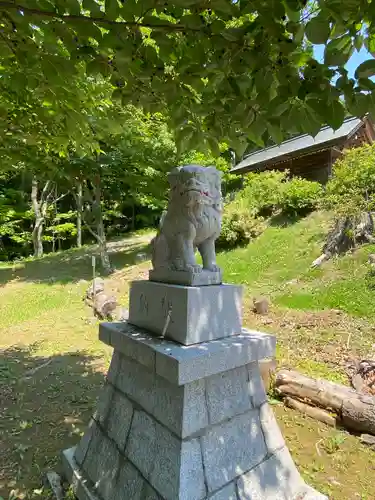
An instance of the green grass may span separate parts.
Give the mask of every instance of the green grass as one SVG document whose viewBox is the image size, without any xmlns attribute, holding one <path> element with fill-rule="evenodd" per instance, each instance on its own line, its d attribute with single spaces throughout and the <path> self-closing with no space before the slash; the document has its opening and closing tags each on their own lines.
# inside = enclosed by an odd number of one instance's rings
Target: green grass
<svg viewBox="0 0 375 500">
<path fill-rule="evenodd" d="M 316 213 L 287 227 L 270 227 L 257 239 L 247 247 L 220 253 L 218 260 L 219 264 L 223 266 L 226 280 L 247 285 L 248 291 L 256 293 L 273 293 L 279 290 L 287 281 L 303 276 L 308 277 L 315 275 L 309 269 L 314 256 L 318 256 L 327 225 L 327 219 L 324 214 Z"/>
<path fill-rule="evenodd" d="M 109 364 L 111 350 L 98 340 L 98 324 L 82 299 L 91 279 L 91 258 L 96 248 L 86 247 L 46 256 L 39 260 L 27 259 L 15 265 L 0 264 L 0 400 L 6 402 L 0 405 L 0 497 L 19 499 L 50 498 L 45 490 L 41 491 L 41 476 L 48 468 L 59 471 L 61 450 L 75 444 L 86 427 Z M 218 254 L 218 262 L 223 267 L 226 282 L 245 284 L 244 325 L 274 333 L 278 337 L 277 356 L 280 367 L 292 368 L 312 376 L 347 384 L 343 366 L 346 358 L 371 356 L 375 335 L 371 322 L 375 315 L 375 279 L 368 272 L 367 256 L 375 247 L 366 246 L 353 253 L 326 263 L 317 271 L 310 268 L 312 261 L 320 254 L 325 235 L 331 222 L 328 214 L 316 213 L 286 226 L 272 225 L 255 241 L 246 247 Z M 305 479 L 333 499 L 375 499 L 375 453 L 360 444 L 358 438 L 330 428 L 276 404 L 275 411 L 287 443 Z M 116 294 L 122 306 L 127 306 L 129 281 L 146 277 L 149 262 L 141 262 L 137 254 L 146 252 L 151 233 L 145 233 L 114 244 L 111 257 L 116 273 L 106 280 L 106 291 Z M 266 320 L 251 313 L 251 297 L 262 294 L 271 297 L 271 311 Z M 34 368 L 41 368 L 32 375 L 28 375 Z M 333 312 L 332 307 L 347 313 Z"/>
<path fill-rule="evenodd" d="M 285 307 L 304 310 L 341 309 L 349 314 L 371 318 L 375 317 L 375 276 L 370 275 L 367 260 L 368 254 L 375 251 L 375 245 L 368 245 L 350 254 L 323 264 L 322 269 L 311 269 L 311 263 L 320 255 L 325 235 L 331 219 L 324 213 L 317 212 L 287 227 L 270 227 L 253 243 L 246 247 L 228 252 L 222 252 L 219 256 L 219 263 L 224 267 L 226 280 L 247 285 L 248 294 L 262 294 L 270 295 L 275 303 Z"/>
</svg>

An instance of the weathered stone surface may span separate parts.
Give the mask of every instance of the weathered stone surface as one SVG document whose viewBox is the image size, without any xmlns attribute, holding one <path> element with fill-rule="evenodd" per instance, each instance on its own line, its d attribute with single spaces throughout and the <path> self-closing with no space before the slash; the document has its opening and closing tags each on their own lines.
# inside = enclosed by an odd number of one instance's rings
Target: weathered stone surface
<svg viewBox="0 0 375 500">
<path fill-rule="evenodd" d="M 269 458 L 256 467 L 240 477 L 237 482 L 238 494 L 240 500 L 260 500 L 269 499 L 292 500 L 304 487 L 304 483 L 296 468 L 287 448 L 284 447 Z"/>
<path fill-rule="evenodd" d="M 137 469 L 127 460 L 123 460 L 121 464 L 119 474 L 114 489 L 113 498 L 110 500 L 123 500 L 127 499 L 136 500 L 143 500 L 142 495 L 142 491 L 146 483 Z"/>
<path fill-rule="evenodd" d="M 198 431 L 205 428 L 208 424 L 208 413 L 206 401 L 205 383 L 204 378 L 187 384 L 184 387 L 184 397 L 182 417 L 182 424 L 179 433 L 178 433 L 180 437 L 185 438 Z"/>
<path fill-rule="evenodd" d="M 134 326 L 122 321 L 121 323 L 101 323 L 99 326 L 99 339 L 111 346 L 117 351 L 145 366 L 152 371 L 155 371 L 155 351 L 149 348 L 149 346 L 141 340 L 147 340 L 151 337 L 149 333 L 142 332 Z M 134 337 L 121 334 L 125 330 L 129 333 L 134 333 Z M 111 339 L 108 341 L 104 340 L 106 339 Z"/>
<path fill-rule="evenodd" d="M 142 411 L 135 411 L 134 414 L 127 445 L 124 453 L 146 478 L 149 478 L 156 459 L 156 445 L 157 441 L 156 428 L 156 421 L 144 412 Z"/>
<path fill-rule="evenodd" d="M 148 484 L 146 482 L 142 492 L 142 500 L 163 500 L 162 497 Z"/>
<path fill-rule="evenodd" d="M 163 333 L 165 327 L 167 315 L 171 315 L 165 335 L 168 339 L 174 340 L 184 345 L 190 345 L 239 334 L 241 330 L 242 306 L 242 287 L 234 285 L 196 286 L 189 286 L 173 285 L 165 283 L 158 283 L 144 280 L 132 282 L 130 292 L 129 323 L 146 329 L 159 335 Z"/>
<path fill-rule="evenodd" d="M 182 442 L 181 457 L 181 464 L 179 474 L 178 496 L 172 496 L 169 498 L 177 498 L 180 500 L 190 500 L 201 499 L 206 493 L 206 488 L 204 480 L 204 476 L 200 443 L 198 439 L 193 439 L 187 442 Z M 164 473 L 168 474 L 167 469 Z"/>
<path fill-rule="evenodd" d="M 93 417 L 99 424 L 103 425 L 107 417 L 111 403 L 112 398 L 114 390 L 112 385 L 107 382 L 100 391 L 100 395 L 97 404 Z"/>
<path fill-rule="evenodd" d="M 267 451 L 263 435 L 260 425 L 259 413 L 256 409 L 235 417 L 230 420 L 212 428 L 201 438 L 202 450 L 207 484 L 210 492 L 214 491 L 250 469 L 258 464 L 265 458 Z"/>
<path fill-rule="evenodd" d="M 197 165 L 185 165 L 174 169 L 169 173 L 168 178 L 170 185 L 169 201 L 167 210 L 161 220 L 158 235 L 151 241 L 153 269 L 163 275 L 169 276 L 168 270 L 184 271 L 191 273 L 196 273 L 204 268 L 205 274 L 216 274 L 220 268 L 216 265 L 215 242 L 220 233 L 222 208 L 221 183 L 222 173 L 214 167 L 204 167 Z M 197 265 L 194 248 L 197 247 L 201 255 L 203 266 Z"/>
<path fill-rule="evenodd" d="M 106 428 L 108 436 L 113 439 L 121 451 L 124 450 L 133 414 L 133 405 L 124 395 L 116 391 L 112 399 L 111 408 L 108 417 Z"/>
<path fill-rule="evenodd" d="M 207 498 L 209 498 L 209 500 L 237 500 L 236 490 L 236 486 L 234 482 L 231 482 L 230 484 L 221 489 Z"/>
<path fill-rule="evenodd" d="M 117 379 L 117 388 L 127 395 L 179 436 L 184 438 L 206 426 L 208 422 L 207 410 L 205 400 L 204 380 L 199 380 L 183 386 L 173 385 L 163 378 L 156 375 L 135 361 L 123 356 L 122 358 L 121 371 Z"/>
<path fill-rule="evenodd" d="M 95 420 L 91 419 L 85 432 L 75 449 L 75 457 L 76 462 L 80 465 L 82 464 L 85 458 L 87 451 L 89 445 L 93 435 L 96 431 L 96 425 Z"/>
<path fill-rule="evenodd" d="M 264 402 L 260 409 L 260 419 L 263 432 L 265 439 L 266 445 L 269 452 L 272 453 L 281 448 L 285 446 L 285 442 L 282 435 L 273 412 L 269 404 Z"/>
<path fill-rule="evenodd" d="M 107 379 L 111 384 L 115 385 L 118 372 L 119 372 L 121 364 L 121 355 L 120 351 L 115 350 L 113 353 L 111 360 L 110 366 L 107 375 Z M 112 344 L 107 344 L 110 345 Z"/>
<path fill-rule="evenodd" d="M 127 356 L 134 359 L 133 352 L 139 351 L 138 344 L 142 344 L 146 352 L 150 351 L 155 354 L 155 372 L 175 385 L 183 385 L 190 382 L 256 361 L 260 359 L 272 357 L 275 351 L 275 337 L 270 335 L 259 332 L 242 329 L 242 334 L 222 339 L 190 346 L 184 346 L 174 342 L 158 338 L 140 328 L 135 327 L 126 323 L 109 324 L 103 323 L 101 328 L 111 328 L 111 344 L 123 345 L 121 352 Z M 108 376 L 109 380 L 113 382 L 119 363 L 113 358 Z M 125 343 L 117 338 L 125 336 L 129 340 Z M 118 351 L 114 352 L 114 357 L 118 358 Z"/>
<path fill-rule="evenodd" d="M 217 285 L 222 284 L 222 274 L 221 270 L 213 272 L 203 270 L 199 273 L 192 271 L 180 271 L 165 269 L 149 270 L 149 280 L 151 281 L 172 284 L 178 284 L 186 286 L 195 286 L 193 287 L 202 286 Z"/>
<path fill-rule="evenodd" d="M 63 468 L 65 476 L 72 488 L 74 493 L 78 500 L 101 500 L 90 488 L 82 474 L 82 472 L 74 458 L 75 451 L 76 451 L 75 447 L 68 449 L 64 450 L 62 454 L 62 458 Z"/>
<path fill-rule="evenodd" d="M 247 364 L 249 383 L 249 390 L 251 397 L 252 403 L 254 407 L 258 407 L 266 401 L 267 397 L 263 381 L 260 372 L 259 366 L 257 362 Z"/>
<path fill-rule="evenodd" d="M 112 498 L 116 475 L 120 464 L 120 455 L 114 443 L 102 433 L 100 429 L 96 426 L 89 444 L 85 459 L 82 466 L 83 470 L 91 481 L 95 484 L 95 488 L 104 500 L 111 500 Z"/>
<path fill-rule="evenodd" d="M 225 419 L 244 412 L 251 409 L 250 397 L 248 379 L 248 374 L 246 366 L 242 366 L 207 378 L 206 381 L 207 403 L 210 423 L 212 424 L 220 422 Z"/>
<path fill-rule="evenodd" d="M 126 448 L 126 454 L 160 495 L 167 500 L 198 500 L 204 496 L 205 488 L 199 441 L 196 439 L 186 442 L 181 441 L 175 436 L 145 413 L 136 411 L 134 416 L 128 444 Z"/>
</svg>

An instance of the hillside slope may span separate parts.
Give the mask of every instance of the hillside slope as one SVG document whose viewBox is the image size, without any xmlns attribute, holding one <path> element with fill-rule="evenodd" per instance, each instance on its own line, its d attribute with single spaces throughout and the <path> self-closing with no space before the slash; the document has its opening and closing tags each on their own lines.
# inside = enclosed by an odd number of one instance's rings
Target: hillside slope
<svg viewBox="0 0 375 500">
<path fill-rule="evenodd" d="M 97 321 L 92 319 L 91 311 L 82 300 L 91 278 L 91 257 L 96 248 L 83 248 L 0 268 L 0 401 L 6 401 L 0 408 L 1 431 L 0 436 L 0 495 L 7 499 L 12 489 L 16 491 L 13 498 L 40 498 L 40 474 L 47 468 L 59 469 L 60 450 L 76 443 L 88 420 L 108 366 L 111 350 L 97 340 Z M 367 256 L 375 247 L 368 246 L 324 265 L 318 270 L 310 270 L 310 263 L 318 256 L 331 221 L 328 214 L 316 213 L 287 226 L 273 225 L 247 247 L 219 253 L 218 260 L 223 267 L 226 281 L 245 284 L 244 322 L 247 326 L 269 331 L 276 335 L 278 341 L 277 358 L 280 366 L 297 368 L 305 373 L 347 383 L 344 366 L 348 357 L 374 356 L 375 333 L 372 322 L 375 315 L 373 279 L 368 273 Z M 275 410 L 294 457 L 306 479 L 333 499 L 375 498 L 374 470 L 375 466 L 375 453 L 360 445 L 358 439 L 303 417 L 277 404 Z M 116 294 L 122 306 L 127 306 L 129 282 L 133 279 L 145 279 L 150 263 L 144 260 L 151 233 L 112 244 L 112 261 L 117 270 L 106 282 L 106 291 Z M 264 318 L 251 313 L 251 297 L 265 293 L 272 301 L 270 313 Z"/>
</svg>

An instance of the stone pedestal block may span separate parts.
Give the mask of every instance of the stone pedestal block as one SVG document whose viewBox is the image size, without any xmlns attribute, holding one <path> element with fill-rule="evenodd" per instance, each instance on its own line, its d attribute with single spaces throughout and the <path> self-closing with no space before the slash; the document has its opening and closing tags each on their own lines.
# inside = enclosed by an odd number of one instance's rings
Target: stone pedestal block
<svg viewBox="0 0 375 500">
<path fill-rule="evenodd" d="M 159 268 L 157 269 L 153 269 L 149 271 L 149 279 L 150 281 L 174 284 L 178 284 L 188 286 L 205 286 L 222 284 L 222 274 L 221 270 L 213 272 L 202 269 L 200 272 L 171 270 L 167 268 Z"/>
<path fill-rule="evenodd" d="M 86 432 L 76 447 L 62 453 L 66 474 L 79 500 L 255 500 L 316 500 L 326 498 L 307 486 L 300 476 L 289 453 L 267 400 L 260 374 L 258 360 L 274 355 L 275 343 L 273 336 L 251 331 L 243 331 L 240 335 L 192 346 L 183 346 L 171 341 L 155 338 L 140 329 L 125 324 L 102 324 L 99 337 L 114 349 L 111 365 L 95 411 Z"/>
<path fill-rule="evenodd" d="M 182 344 L 189 345 L 239 334 L 241 330 L 242 310 L 242 287 L 234 285 L 194 286 L 185 286 L 147 281 L 135 281 L 131 283 L 130 296 L 129 323 L 146 329 L 159 335 L 163 333 L 165 327 L 165 336 Z"/>
</svg>

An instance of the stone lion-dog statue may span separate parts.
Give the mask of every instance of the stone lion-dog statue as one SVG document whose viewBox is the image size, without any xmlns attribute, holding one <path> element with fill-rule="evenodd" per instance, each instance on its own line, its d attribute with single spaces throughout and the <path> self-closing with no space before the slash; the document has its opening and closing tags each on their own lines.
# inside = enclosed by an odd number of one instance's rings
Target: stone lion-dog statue
<svg viewBox="0 0 375 500">
<path fill-rule="evenodd" d="M 221 272 L 216 263 L 215 241 L 220 234 L 222 213 L 221 172 L 214 167 L 204 167 L 197 165 L 188 165 L 173 169 L 168 176 L 170 187 L 170 193 L 167 211 L 163 215 L 160 223 L 159 234 L 151 241 L 153 271 L 150 272 L 150 278 L 159 281 L 168 281 L 167 276 L 171 277 L 171 282 L 178 282 L 178 273 L 193 275 L 205 273 L 215 273 L 221 277 Z M 197 248 L 202 258 L 203 266 L 197 264 L 195 254 Z"/>
</svg>

